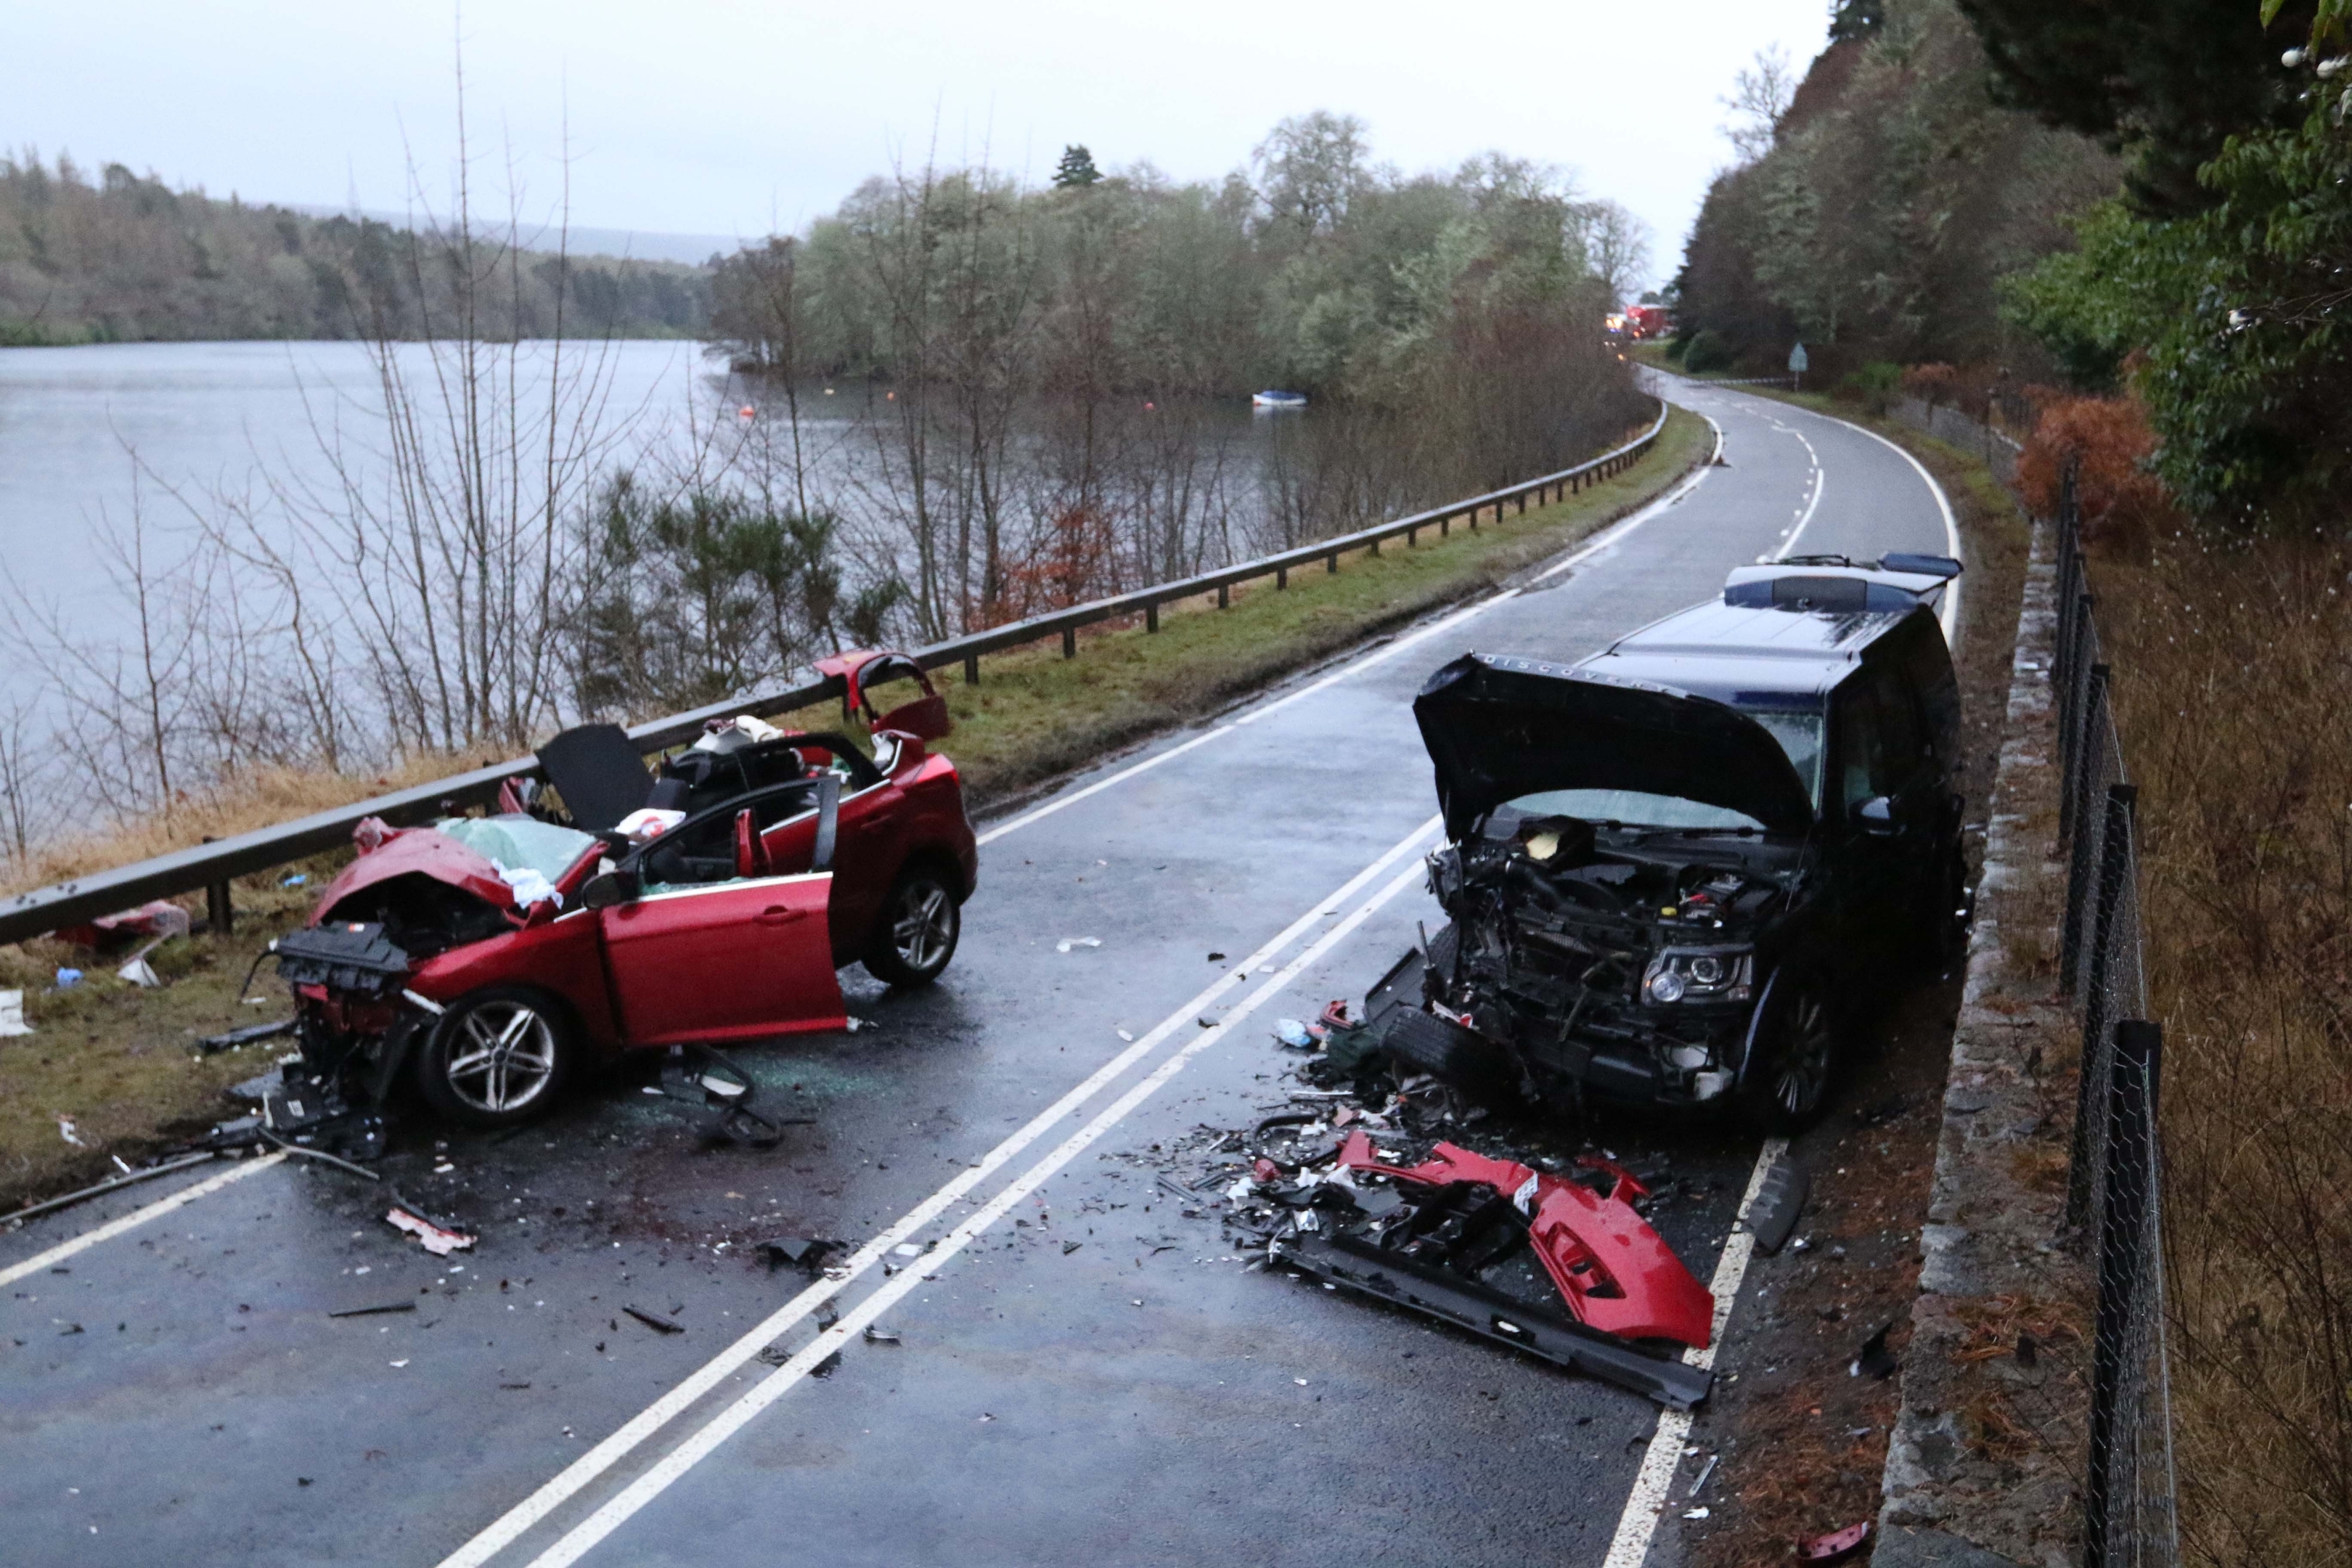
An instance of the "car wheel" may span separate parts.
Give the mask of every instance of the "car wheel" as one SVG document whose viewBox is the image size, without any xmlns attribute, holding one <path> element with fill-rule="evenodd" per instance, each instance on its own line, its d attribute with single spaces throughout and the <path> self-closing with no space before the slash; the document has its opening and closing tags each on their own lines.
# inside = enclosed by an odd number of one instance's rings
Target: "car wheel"
<svg viewBox="0 0 2352 1568">
<path fill-rule="evenodd" d="M 1818 1118 L 1826 1104 L 1839 1062 L 1839 1025 L 1830 1003 L 1817 986 L 1801 982 L 1781 995 L 1767 1000 L 1771 1011 L 1758 1032 L 1755 1052 L 1738 1093 L 1742 1118 L 1760 1132 L 1786 1135 L 1801 1131 Z"/>
<path fill-rule="evenodd" d="M 863 962 L 870 974 L 893 986 L 918 986 L 930 984 L 946 969 L 960 939 L 960 907 L 954 890 L 941 873 L 927 865 L 904 869 L 893 886 Z"/>
<path fill-rule="evenodd" d="M 522 1124 L 554 1104 L 575 1069 L 579 1047 L 567 1013 L 545 994 L 522 986 L 500 986 L 476 993 L 450 1005 L 418 1052 L 415 1068 L 418 1089 L 427 1103 L 446 1119 L 477 1127 L 499 1128 Z"/>
<path fill-rule="evenodd" d="M 1422 1011 L 1401 1008 L 1391 1014 L 1381 1042 L 1399 1077 L 1425 1072 L 1480 1100 L 1507 1101 L 1517 1086 L 1519 1073 L 1509 1051 L 1483 1036 L 1446 1019 Z"/>
</svg>

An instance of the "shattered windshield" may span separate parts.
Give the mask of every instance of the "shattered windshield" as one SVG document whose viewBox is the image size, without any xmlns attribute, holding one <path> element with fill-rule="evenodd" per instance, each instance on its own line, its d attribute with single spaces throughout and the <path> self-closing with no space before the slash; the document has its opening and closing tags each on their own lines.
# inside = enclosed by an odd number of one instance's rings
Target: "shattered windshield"
<svg viewBox="0 0 2352 1568">
<path fill-rule="evenodd" d="M 437 830 L 488 859 L 514 891 L 518 906 L 554 897 L 553 883 L 600 842 L 593 835 L 518 815 L 503 815 L 480 818 L 444 818 L 434 824 Z"/>
</svg>

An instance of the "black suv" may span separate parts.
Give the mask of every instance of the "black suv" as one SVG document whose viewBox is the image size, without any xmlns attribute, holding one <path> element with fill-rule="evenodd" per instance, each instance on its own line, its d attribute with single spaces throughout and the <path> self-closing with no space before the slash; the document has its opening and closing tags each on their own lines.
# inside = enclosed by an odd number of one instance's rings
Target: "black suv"
<svg viewBox="0 0 2352 1568">
<path fill-rule="evenodd" d="M 1793 1131 L 1817 1115 L 1827 1100 L 1847 1027 L 1864 1003 L 1955 953 L 1965 931 L 1958 686 L 1935 608 L 1960 563 L 1939 556 L 1894 556 L 1871 563 L 1816 556 L 1735 572 L 1721 598 L 1665 617 L 1576 666 L 1472 653 L 1438 669 L 1414 700 L 1450 842 L 1431 858 L 1432 887 L 1451 921 L 1427 946 L 1422 1008 L 1391 1011 L 1382 1041 L 1398 1068 L 1428 1069 L 1474 1090 L 1693 1105 L 1721 1101 L 1765 1130 Z"/>
</svg>

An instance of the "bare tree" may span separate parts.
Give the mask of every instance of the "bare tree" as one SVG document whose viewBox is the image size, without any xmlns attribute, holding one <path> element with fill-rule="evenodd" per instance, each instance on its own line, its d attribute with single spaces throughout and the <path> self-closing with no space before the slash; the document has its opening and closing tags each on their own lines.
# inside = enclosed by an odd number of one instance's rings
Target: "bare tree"
<svg viewBox="0 0 2352 1568">
<path fill-rule="evenodd" d="M 1643 221 L 1615 201 L 1602 200 L 1575 204 L 1572 211 L 1589 269 L 1601 282 L 1612 308 L 1632 301 L 1652 272 L 1651 231 Z"/>
<path fill-rule="evenodd" d="M 1756 52 L 1751 64 L 1736 74 L 1733 92 L 1717 100 L 1733 113 L 1731 120 L 1721 128 L 1742 164 L 1755 163 L 1771 149 L 1780 123 L 1792 102 L 1799 79 L 1784 51 L 1778 46 Z"/>
</svg>

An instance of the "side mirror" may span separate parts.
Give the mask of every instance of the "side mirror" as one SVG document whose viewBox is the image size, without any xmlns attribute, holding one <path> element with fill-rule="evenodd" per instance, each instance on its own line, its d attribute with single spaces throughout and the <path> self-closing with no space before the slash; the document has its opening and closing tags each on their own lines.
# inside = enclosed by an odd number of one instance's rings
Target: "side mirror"
<svg viewBox="0 0 2352 1568">
<path fill-rule="evenodd" d="M 1854 808 L 1853 816 L 1864 832 L 1875 836 L 1889 836 L 1895 830 L 1893 804 L 1888 797 L 1880 795 L 1860 803 Z"/>
<path fill-rule="evenodd" d="M 590 910 L 603 910 L 633 901 L 640 896 L 641 885 L 638 874 L 632 868 L 617 868 L 593 878 L 585 884 L 580 894 L 582 907 Z"/>
</svg>

